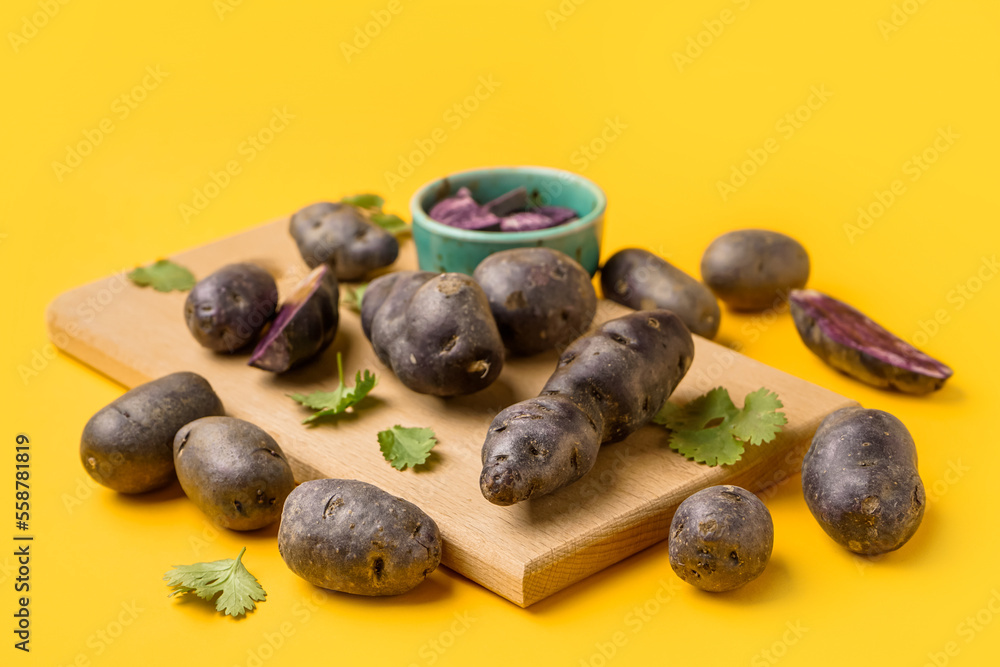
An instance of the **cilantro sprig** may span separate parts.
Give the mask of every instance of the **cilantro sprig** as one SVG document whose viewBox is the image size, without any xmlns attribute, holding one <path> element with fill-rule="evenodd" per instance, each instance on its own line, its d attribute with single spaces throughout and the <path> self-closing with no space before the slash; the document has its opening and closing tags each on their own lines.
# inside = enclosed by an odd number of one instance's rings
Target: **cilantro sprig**
<svg viewBox="0 0 1000 667">
<path fill-rule="evenodd" d="M 324 418 L 341 414 L 351 407 L 356 405 L 371 392 L 378 382 L 376 376 L 366 369 L 363 374 L 358 370 L 355 379 L 355 386 L 351 387 L 346 384 L 343 367 L 342 355 L 338 351 L 337 358 L 339 385 L 335 390 L 327 392 L 318 391 L 307 395 L 301 394 L 289 394 L 289 397 L 306 407 L 316 411 L 313 415 L 303 420 L 302 424 L 309 424 Z"/>
<path fill-rule="evenodd" d="M 191 271 L 169 260 L 161 259 L 150 265 L 143 267 L 137 267 L 126 276 L 135 284 L 141 287 L 151 286 L 157 291 L 163 292 L 178 291 L 188 291 L 196 284 L 196 280 Z"/>
<path fill-rule="evenodd" d="M 364 283 L 353 288 L 347 287 L 345 290 L 345 295 L 342 300 L 344 305 L 355 312 L 361 313 L 362 301 L 364 293 L 368 286 L 368 283 Z"/>
<path fill-rule="evenodd" d="M 758 446 L 772 441 L 787 422 L 784 413 L 777 411 L 784 406 L 775 393 L 763 388 L 746 395 L 742 409 L 736 408 L 726 388 L 718 387 L 682 406 L 667 401 L 654 418 L 654 422 L 670 430 L 669 447 L 690 459 L 711 466 L 733 464 L 740 460 L 747 444 Z"/>
<path fill-rule="evenodd" d="M 410 232 L 410 225 L 397 215 L 385 213 L 382 209 L 385 202 L 381 196 L 374 194 L 359 194 L 343 197 L 340 202 L 353 206 L 361 212 L 374 224 L 384 229 L 395 236 L 400 236 Z"/>
<path fill-rule="evenodd" d="M 423 464 L 427 461 L 431 450 L 437 443 L 437 439 L 433 430 L 429 428 L 405 427 L 397 425 L 389 429 L 380 431 L 377 436 L 380 447 L 384 457 L 395 469 L 402 470 L 406 468 Z"/>
<path fill-rule="evenodd" d="M 264 601 L 266 593 L 257 580 L 242 563 L 242 558 L 246 550 L 245 546 L 235 560 L 230 559 L 176 566 L 165 574 L 163 578 L 173 590 L 169 596 L 192 593 L 205 600 L 211 601 L 217 594 L 216 609 L 227 615 L 239 617 L 256 608 L 255 601 Z"/>
</svg>

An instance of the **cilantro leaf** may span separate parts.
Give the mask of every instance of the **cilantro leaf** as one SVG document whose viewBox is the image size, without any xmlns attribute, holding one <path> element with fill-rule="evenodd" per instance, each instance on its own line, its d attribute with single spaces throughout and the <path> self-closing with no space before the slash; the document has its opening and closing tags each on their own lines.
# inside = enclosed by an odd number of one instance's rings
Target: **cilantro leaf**
<svg viewBox="0 0 1000 667">
<path fill-rule="evenodd" d="M 775 393 L 763 388 L 746 395 L 742 409 L 736 409 L 726 388 L 718 387 L 682 406 L 666 402 L 652 420 L 671 430 L 669 446 L 689 459 L 712 466 L 733 464 L 741 459 L 746 444 L 758 445 L 772 441 L 788 421 L 783 413 L 777 410 L 784 406 Z"/>
<path fill-rule="evenodd" d="M 365 283 L 353 288 L 346 288 L 345 295 L 343 299 L 343 304 L 352 310 L 359 313 L 361 312 L 363 295 L 369 284 Z"/>
<path fill-rule="evenodd" d="M 341 201 L 345 204 L 364 209 L 381 209 L 384 203 L 384 199 L 378 195 L 372 194 L 360 194 L 356 195 L 343 197 Z"/>
<path fill-rule="evenodd" d="M 323 418 L 340 414 L 350 407 L 354 406 L 370 393 L 377 383 L 377 377 L 368 370 L 356 372 L 355 387 L 348 387 L 345 382 L 342 359 L 342 355 L 338 352 L 337 357 L 339 384 L 335 390 L 328 392 L 314 392 L 308 395 L 300 394 L 290 394 L 289 397 L 303 405 L 317 412 L 304 420 L 302 424 L 309 424 Z"/>
<path fill-rule="evenodd" d="M 390 429 L 380 431 L 377 436 L 380 447 L 384 457 L 396 470 L 403 470 L 409 466 L 415 466 L 425 463 L 432 448 L 438 443 L 433 430 L 428 428 L 406 427 L 397 425 Z"/>
<path fill-rule="evenodd" d="M 162 259 L 148 266 L 136 268 L 127 274 L 128 278 L 135 284 L 141 287 L 151 286 L 156 290 L 161 292 L 180 291 L 189 291 L 196 283 L 195 277 L 189 270 L 168 260 Z"/>
<path fill-rule="evenodd" d="M 242 563 L 242 557 L 246 550 L 245 546 L 236 559 L 226 559 L 210 562 L 176 566 L 165 574 L 163 578 L 173 590 L 169 596 L 187 593 L 193 593 L 203 599 L 210 601 L 217 595 L 221 593 L 216 603 L 216 610 L 235 617 L 240 616 L 255 608 L 255 601 L 264 601 L 266 593 L 257 580 Z"/>
<path fill-rule="evenodd" d="M 410 225 L 406 223 L 403 219 L 394 214 L 387 214 L 379 211 L 371 214 L 370 218 L 371 222 L 387 231 L 395 236 L 399 236 L 410 232 Z"/>
</svg>

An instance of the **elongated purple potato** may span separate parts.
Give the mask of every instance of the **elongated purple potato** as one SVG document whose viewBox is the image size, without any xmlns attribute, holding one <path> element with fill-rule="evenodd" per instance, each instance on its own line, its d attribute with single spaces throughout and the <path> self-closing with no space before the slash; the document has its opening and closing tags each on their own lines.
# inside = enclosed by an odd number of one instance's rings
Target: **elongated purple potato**
<svg viewBox="0 0 1000 667">
<path fill-rule="evenodd" d="M 910 539 L 920 525 L 926 505 L 925 491 L 917 467 L 917 451 L 912 437 L 900 420 L 886 412 L 849 406 L 830 414 L 817 430 L 802 464 L 802 488 L 807 505 L 825 532 L 842 546 L 858 554 L 875 555 L 898 549 Z"/>
<path fill-rule="evenodd" d="M 674 313 L 664 310 L 639 311 L 604 323 L 593 332 L 576 340 L 564 352 L 540 396 L 516 404 L 500 412 L 491 423 L 482 450 L 481 490 L 485 498 L 496 505 L 509 505 L 552 492 L 579 479 L 593 467 L 601 444 L 621 440 L 648 423 L 680 382 L 692 363 L 694 352 L 692 335 Z"/>
<path fill-rule="evenodd" d="M 630 248 L 619 251 L 610 257 L 601 269 L 601 283 L 604 297 L 637 310 L 661 308 L 673 311 L 679 316 L 692 333 L 711 339 L 717 334 L 721 320 L 721 312 L 716 298 L 706 286 L 651 252 L 636 248 Z"/>
<path fill-rule="evenodd" d="M 516 354 L 529 355 L 565 346 L 584 332 L 589 326 L 596 312 L 597 298 L 588 273 L 574 260 L 560 251 L 543 247 L 510 249 L 492 254 L 478 265 L 473 275 L 485 292 L 502 338 L 509 349 Z"/>
<path fill-rule="evenodd" d="M 392 264 L 398 256 L 399 246 L 395 237 L 380 227 L 369 222 L 355 207 L 342 203 L 320 202 L 303 208 L 292 216 L 289 229 L 306 263 L 311 269 L 323 263 L 329 264 L 338 280 L 362 280 L 368 273 Z"/>
<path fill-rule="evenodd" d="M 330 268 L 326 264 L 318 266 L 300 282 L 282 305 L 274 321 L 256 347 L 248 365 L 273 372 L 280 373 L 306 362 L 323 352 L 335 339 L 339 322 L 339 285 Z"/>
<path fill-rule="evenodd" d="M 185 304 L 185 320 L 191 333 L 201 345 L 214 351 L 231 353 L 241 349 L 256 338 L 274 315 L 278 302 L 278 291 L 274 279 L 261 267 L 248 263 L 229 264 L 199 281 L 188 295 Z"/>
<path fill-rule="evenodd" d="M 790 297 L 791 312 L 800 336 L 810 350 L 832 367 L 868 384 L 881 388 L 893 388 L 908 394 L 923 394 L 939 389 L 952 374 L 950 368 L 897 337 L 854 308 L 845 303 L 814 290 L 794 290 Z"/>
<path fill-rule="evenodd" d="M 401 382 L 413 391 L 440 396 L 450 396 L 473 393 L 489 386 L 499 376 L 504 360 L 504 347 L 487 299 L 481 288 L 470 276 L 456 273 L 437 274 L 429 272 L 395 272 L 375 279 L 366 290 L 362 304 L 362 326 L 380 360 L 392 369 Z"/>
</svg>

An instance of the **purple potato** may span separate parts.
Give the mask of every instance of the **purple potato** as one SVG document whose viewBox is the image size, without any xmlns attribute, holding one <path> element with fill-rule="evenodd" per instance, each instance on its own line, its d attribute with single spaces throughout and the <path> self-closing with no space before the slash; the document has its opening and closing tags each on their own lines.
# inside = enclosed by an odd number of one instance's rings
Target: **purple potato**
<svg viewBox="0 0 1000 667">
<path fill-rule="evenodd" d="M 715 239 L 706 250 L 701 261 L 701 277 L 715 295 L 734 310 L 757 311 L 782 305 L 791 290 L 804 287 L 809 277 L 810 265 L 808 254 L 799 242 L 783 234 L 767 230 L 745 229 L 727 233 Z"/>
<path fill-rule="evenodd" d="M 650 421 L 686 373 L 694 357 L 694 344 L 690 333 L 675 313 L 663 310 L 636 312 L 607 322 L 567 347 L 539 397 L 517 403 L 498 414 L 490 425 L 482 451 L 481 490 L 485 498 L 496 505 L 509 505 L 548 494 L 579 479 L 592 468 L 601 444 L 620 441 Z"/>
<path fill-rule="evenodd" d="M 473 198 L 469 189 L 463 187 L 454 195 L 436 203 L 429 212 L 429 216 L 440 223 L 462 229 L 485 231 L 491 231 L 499 228 L 500 218 L 476 202 Z"/>
<path fill-rule="evenodd" d="M 370 223 L 355 207 L 342 203 L 320 202 L 303 208 L 292 216 L 289 229 L 306 264 L 312 268 L 324 263 L 329 265 L 337 279 L 347 281 L 364 279 L 369 273 L 390 265 L 396 260 L 399 250 L 398 242 L 394 236 L 377 225 Z"/>
<path fill-rule="evenodd" d="M 295 489 L 286 501 L 278 534 L 278 551 L 290 570 L 310 583 L 328 589 L 357 595 L 382 596 L 403 594 L 419 584 L 440 564 L 442 549 L 440 532 L 434 520 L 414 504 L 362 481 L 339 479 L 320 479 L 305 482 Z"/>
<path fill-rule="evenodd" d="M 143 493 L 163 487 L 173 479 L 175 470 L 172 449 L 175 434 L 186 424 L 199 418 L 224 414 L 223 404 L 206 379 L 192 372 L 177 372 L 135 387 L 96 413 L 86 424 L 81 439 L 80 454 L 84 469 L 99 483 L 121 493 Z"/>
<path fill-rule="evenodd" d="M 526 212 L 515 213 L 502 218 L 500 222 L 500 231 L 505 232 L 532 231 L 554 227 L 558 224 L 551 218 L 542 213 L 535 211 L 524 211 Z"/>
<path fill-rule="evenodd" d="M 574 260 L 560 251 L 543 247 L 511 249 L 492 254 L 479 264 L 473 275 L 485 292 L 502 338 L 509 349 L 516 354 L 529 355 L 564 346 L 582 334 L 589 326 L 596 312 L 597 298 L 588 273 Z"/>
<path fill-rule="evenodd" d="M 680 504 L 671 522 L 668 551 L 671 568 L 684 581 L 703 590 L 717 592 L 733 590 L 759 577 L 765 569 L 772 552 L 774 535 L 772 518 L 765 505 L 753 494 L 740 487 L 727 485 L 709 487 L 690 496 Z"/>
<path fill-rule="evenodd" d="M 483 209 L 497 216 L 502 217 L 526 208 L 529 202 L 527 190 L 524 186 L 520 186 L 503 194 L 487 203 L 482 206 Z"/>
<path fill-rule="evenodd" d="M 185 320 L 191 333 L 201 345 L 214 351 L 232 353 L 254 341 L 273 316 L 278 305 L 278 291 L 274 279 L 261 267 L 247 262 L 228 265 L 199 281 L 189 293 L 185 303 Z"/>
<path fill-rule="evenodd" d="M 206 417 L 191 422 L 178 431 L 174 439 L 172 450 L 178 478 L 185 493 L 213 522 L 227 529 L 244 531 L 258 529 L 273 523 L 280 518 L 284 502 L 295 486 L 292 471 L 280 447 L 268 433 L 254 424 L 230 417 Z"/>
<path fill-rule="evenodd" d="M 567 207 L 555 206 L 540 206 L 535 210 L 551 219 L 555 225 L 560 225 L 579 217 L 576 211 Z"/>
<path fill-rule="evenodd" d="M 706 286 L 654 254 L 642 249 L 632 248 L 619 251 L 609 258 L 601 269 L 601 279 L 602 289 L 605 297 L 634 309 L 641 310 L 661 308 L 673 311 L 679 316 L 692 333 L 712 339 L 717 334 L 721 319 L 721 312 L 716 298 Z"/>
<path fill-rule="evenodd" d="M 810 350 L 832 367 L 875 387 L 890 388 L 909 394 L 924 394 L 939 389 L 953 373 L 950 368 L 897 337 L 851 306 L 815 290 L 796 290 L 791 293 L 790 300 L 791 312 L 800 336 Z"/>
<path fill-rule="evenodd" d="M 390 367 L 404 385 L 416 392 L 441 396 L 449 396 L 473 393 L 489 386 L 499 376 L 504 360 L 504 347 L 485 293 L 471 277 L 456 273 L 439 274 L 413 271 L 389 274 L 372 281 L 365 293 L 362 305 L 362 326 L 380 360 Z"/>
<path fill-rule="evenodd" d="M 908 430 L 897 418 L 886 412 L 858 407 L 847 407 L 828 415 L 816 432 L 802 464 L 802 486 L 806 503 L 823 530 L 838 543 L 853 552 L 864 555 L 877 555 L 898 549 L 910 539 L 920 525 L 926 505 L 925 491 L 918 472 L 916 447 Z"/>
<path fill-rule="evenodd" d="M 297 286 L 281 306 L 276 317 L 252 354 L 249 365 L 272 372 L 281 373 L 310 360 L 324 351 L 333 341 L 336 336 L 339 320 L 339 285 L 328 265 L 322 263 L 310 272 Z"/>
</svg>

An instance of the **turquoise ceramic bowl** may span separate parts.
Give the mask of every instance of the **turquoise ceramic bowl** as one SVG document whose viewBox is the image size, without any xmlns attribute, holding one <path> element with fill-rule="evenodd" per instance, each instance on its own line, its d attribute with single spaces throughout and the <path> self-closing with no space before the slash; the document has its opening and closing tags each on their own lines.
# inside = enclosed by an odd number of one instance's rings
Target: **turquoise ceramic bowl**
<svg viewBox="0 0 1000 667">
<path fill-rule="evenodd" d="M 607 196 L 595 183 L 575 173 L 547 167 L 522 166 L 486 168 L 461 172 L 431 182 L 421 187 L 411 199 L 412 233 L 416 245 L 420 270 L 471 274 L 479 263 L 490 254 L 511 248 L 543 246 L 559 250 L 574 258 L 593 276 L 598 268 Z M 545 205 L 565 206 L 577 211 L 581 218 L 559 226 L 542 230 L 519 232 L 491 232 L 459 229 L 432 220 L 427 213 L 438 201 L 456 192 L 460 187 L 468 187 L 476 201 L 483 203 L 519 186 L 525 186 L 530 193 L 537 192 Z"/>
</svg>

